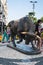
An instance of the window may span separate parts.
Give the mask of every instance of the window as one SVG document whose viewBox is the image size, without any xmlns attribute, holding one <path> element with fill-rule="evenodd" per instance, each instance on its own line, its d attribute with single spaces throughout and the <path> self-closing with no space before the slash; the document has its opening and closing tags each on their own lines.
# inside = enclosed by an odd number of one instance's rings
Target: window
<svg viewBox="0 0 43 65">
<path fill-rule="evenodd" d="M 0 12 L 1 15 L 3 13 L 1 12 Z"/>
<path fill-rule="evenodd" d="M 1 6 L 1 0 L 0 2 L 0 8 Z"/>
</svg>

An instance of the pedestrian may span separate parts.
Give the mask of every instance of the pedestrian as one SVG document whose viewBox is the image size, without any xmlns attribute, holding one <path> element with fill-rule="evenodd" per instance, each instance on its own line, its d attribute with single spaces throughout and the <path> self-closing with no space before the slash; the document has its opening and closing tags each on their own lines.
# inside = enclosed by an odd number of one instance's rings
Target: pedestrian
<svg viewBox="0 0 43 65">
<path fill-rule="evenodd" d="M 41 50 L 41 46 L 42 42 L 41 37 L 41 25 L 42 21 L 40 20 L 38 20 L 36 25 L 35 32 L 36 36 L 37 34 L 37 38 L 35 39 L 38 39 L 37 48 Z"/>
<path fill-rule="evenodd" d="M 10 28 L 11 27 L 7 26 L 7 30 L 8 42 L 10 42 L 11 33 Z"/>
<path fill-rule="evenodd" d="M 8 40 L 7 31 L 7 27 L 5 27 L 4 32 L 2 38 L 2 43 L 6 42 L 5 41 L 5 37 L 7 42 Z"/>
</svg>

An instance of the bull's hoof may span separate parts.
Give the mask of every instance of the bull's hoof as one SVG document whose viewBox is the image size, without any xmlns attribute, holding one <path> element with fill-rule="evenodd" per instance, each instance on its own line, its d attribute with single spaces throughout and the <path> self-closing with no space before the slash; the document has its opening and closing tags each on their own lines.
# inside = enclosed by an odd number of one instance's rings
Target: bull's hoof
<svg viewBox="0 0 43 65">
<path fill-rule="evenodd" d="M 28 45 L 29 45 L 29 41 L 28 43 L 25 39 L 25 44 Z"/>
<path fill-rule="evenodd" d="M 16 44 L 13 46 L 16 47 Z"/>
<path fill-rule="evenodd" d="M 16 47 L 16 44 L 13 43 L 13 46 Z"/>
<path fill-rule="evenodd" d="M 23 41 L 22 40 L 21 38 L 21 40 L 17 41 L 18 44 Z"/>
<path fill-rule="evenodd" d="M 18 45 L 20 42 L 21 41 L 17 41 Z"/>
</svg>

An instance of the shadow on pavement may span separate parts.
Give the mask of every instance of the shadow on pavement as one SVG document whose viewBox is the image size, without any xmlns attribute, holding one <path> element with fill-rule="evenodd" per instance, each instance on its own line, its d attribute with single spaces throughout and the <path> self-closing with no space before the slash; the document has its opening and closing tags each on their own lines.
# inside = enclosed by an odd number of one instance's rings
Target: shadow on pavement
<svg viewBox="0 0 43 65">
<path fill-rule="evenodd" d="M 15 59 L 10 59 L 4 58 L 0 58 L 0 64 L 3 65 L 17 65 L 19 64 L 13 62 L 15 62 Z"/>
<path fill-rule="evenodd" d="M 4 46 L 8 46 L 6 45 L 10 43 L 8 43 L 0 43 L 0 47 Z"/>
<path fill-rule="evenodd" d="M 22 62 L 20 63 L 25 62 L 29 62 L 29 59 L 14 59 L 2 58 L 0 56 L 0 64 L 3 65 L 19 65 L 18 62 Z"/>
<path fill-rule="evenodd" d="M 29 59 L 33 62 L 38 62 L 34 65 L 43 65 L 43 57 L 38 57 L 36 58 Z"/>
</svg>

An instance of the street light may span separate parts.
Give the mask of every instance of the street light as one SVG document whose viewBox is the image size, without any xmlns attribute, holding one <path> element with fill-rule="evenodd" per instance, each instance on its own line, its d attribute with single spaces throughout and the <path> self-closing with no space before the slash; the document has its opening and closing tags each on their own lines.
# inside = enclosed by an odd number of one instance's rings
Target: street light
<svg viewBox="0 0 43 65">
<path fill-rule="evenodd" d="M 37 3 L 37 1 L 31 1 L 29 2 L 33 4 L 33 17 L 34 15 L 35 11 L 34 13 L 35 6 L 35 3 Z"/>
</svg>

